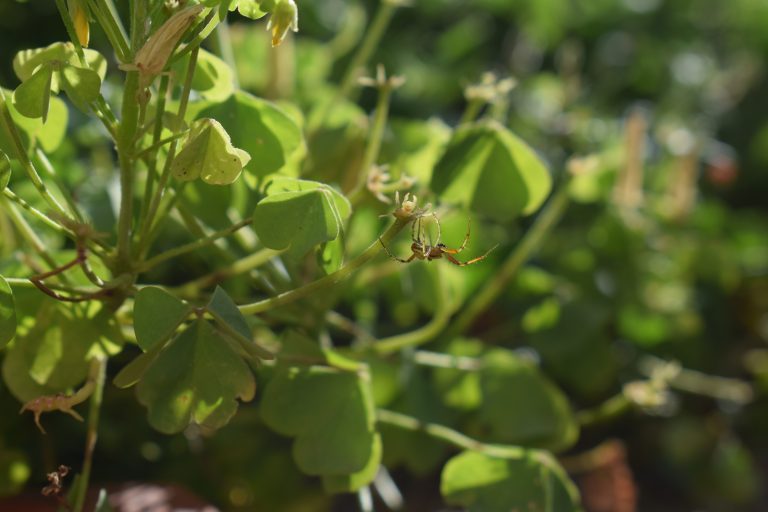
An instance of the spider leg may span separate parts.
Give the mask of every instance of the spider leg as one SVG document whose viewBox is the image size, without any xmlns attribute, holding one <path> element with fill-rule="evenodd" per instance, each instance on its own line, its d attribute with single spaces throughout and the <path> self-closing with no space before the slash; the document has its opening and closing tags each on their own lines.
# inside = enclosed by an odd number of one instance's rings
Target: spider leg
<svg viewBox="0 0 768 512">
<path fill-rule="evenodd" d="M 465 266 L 473 264 L 483 260 L 487 257 L 489 253 L 495 249 L 498 245 L 497 245 L 488 250 L 486 253 L 482 255 L 469 260 L 465 262 L 462 262 L 453 257 L 452 254 L 455 254 L 456 249 L 449 250 L 452 252 L 446 251 L 444 248 L 443 252 L 448 260 L 452 263 L 458 266 Z"/>
<path fill-rule="evenodd" d="M 438 218 L 435 212 L 432 212 L 431 214 L 435 220 L 435 222 L 437 226 L 437 238 L 436 243 L 439 244 L 441 240 L 441 226 Z"/>
<path fill-rule="evenodd" d="M 417 237 L 417 232 L 416 228 L 417 222 L 419 225 L 418 231 L 420 234 L 421 230 L 420 218 L 418 218 L 412 221 L 412 227 L 411 231 L 412 237 L 412 241 L 417 242 L 419 242 L 419 239 Z"/>
<path fill-rule="evenodd" d="M 464 241 L 463 241 L 461 245 L 457 250 L 457 252 L 461 252 L 465 247 L 470 238 L 471 220 L 472 219 L 468 218 L 467 230 Z"/>
<path fill-rule="evenodd" d="M 391 253 L 391 252 L 384 243 L 379 236 L 379 241 L 382 246 L 389 257 L 392 259 L 402 263 L 409 263 L 416 257 L 416 253 L 412 254 L 407 260 L 405 259 L 400 258 Z"/>
</svg>

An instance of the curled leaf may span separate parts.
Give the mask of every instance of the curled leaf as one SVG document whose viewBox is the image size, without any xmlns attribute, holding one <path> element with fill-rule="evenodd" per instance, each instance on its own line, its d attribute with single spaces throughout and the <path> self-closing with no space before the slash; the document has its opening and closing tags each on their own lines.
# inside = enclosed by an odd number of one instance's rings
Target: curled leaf
<svg viewBox="0 0 768 512">
<path fill-rule="evenodd" d="M 184 147 L 174 160 L 171 168 L 173 176 L 182 181 L 189 181 L 200 178 L 206 183 L 214 185 L 227 185 L 233 183 L 240 175 L 244 166 L 250 161 L 250 155 L 242 149 L 235 148 L 232 144 L 229 135 L 219 122 L 214 119 L 205 118 L 195 121 L 192 126 L 190 134 Z"/>
</svg>

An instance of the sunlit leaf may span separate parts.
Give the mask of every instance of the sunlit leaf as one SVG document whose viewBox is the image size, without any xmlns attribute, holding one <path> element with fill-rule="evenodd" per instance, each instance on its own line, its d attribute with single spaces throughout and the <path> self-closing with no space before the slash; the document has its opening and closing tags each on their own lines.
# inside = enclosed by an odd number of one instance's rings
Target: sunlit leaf
<svg viewBox="0 0 768 512">
<path fill-rule="evenodd" d="M 482 453 L 466 451 L 450 459 L 444 468 L 441 477 L 441 493 L 449 504 L 464 507 L 469 512 L 507 512 L 511 510 L 523 510 L 533 512 L 577 512 L 581 510 L 578 492 L 563 470 L 547 453 L 534 450 L 524 450 L 516 457 L 503 458 L 490 456 Z"/>
<path fill-rule="evenodd" d="M 209 322 L 201 319 L 197 321 L 172 341 L 150 365 L 137 387 L 137 395 L 140 402 L 148 408 L 148 418 L 151 426 L 164 433 L 180 432 L 191 422 L 210 428 L 219 428 L 226 424 L 238 408 L 238 398 L 244 401 L 251 400 L 255 393 L 255 380 L 247 365 L 226 340 L 217 333 Z"/>
<path fill-rule="evenodd" d="M 67 94 L 70 100 L 79 109 L 85 112 L 89 112 L 88 104 L 98 98 L 100 91 L 101 81 L 97 72 L 90 69 L 78 67 L 70 65 L 64 65 L 60 73 L 60 81 L 61 87 Z"/>
<path fill-rule="evenodd" d="M 13 102 L 18 112 L 27 117 L 32 118 L 42 118 L 44 123 L 46 121 L 49 107 L 51 90 L 51 83 L 53 71 L 50 65 L 43 65 L 28 79 L 21 83 L 14 92 L 13 97 Z"/>
<path fill-rule="evenodd" d="M 309 249 L 318 244 L 336 239 L 339 235 L 342 228 L 342 215 L 337 205 L 341 204 L 348 213 L 349 207 L 345 199 L 339 200 L 340 195 L 327 186 L 299 180 L 290 180 L 294 185 L 298 184 L 300 190 L 281 192 L 279 187 L 275 189 L 267 188 L 268 196 L 257 204 L 253 217 L 254 229 L 265 246 L 274 249 L 288 249 L 290 254 L 296 257 L 304 255 Z M 287 183 L 289 180 L 281 180 L 280 183 Z"/>
<path fill-rule="evenodd" d="M 445 202 L 460 204 L 477 212 L 501 221 L 508 221 L 521 214 L 529 214 L 537 210 L 549 193 L 551 186 L 551 177 L 544 164 L 531 148 L 501 125 L 490 122 L 458 128 L 442 158 L 437 164 L 432 176 L 431 189 Z"/>
<path fill-rule="evenodd" d="M 209 117 L 217 120 L 229 134 L 233 145 L 246 151 L 251 157 L 251 161 L 245 166 L 249 171 L 259 176 L 270 174 L 278 171 L 288 162 L 289 158 L 302 142 L 302 135 L 298 126 L 293 120 L 274 104 L 241 91 L 237 91 L 224 102 L 207 106 L 197 113 L 197 118 Z"/>
<path fill-rule="evenodd" d="M 173 161 L 171 168 L 173 176 L 181 181 L 191 181 L 199 177 L 206 183 L 214 185 L 228 185 L 235 181 L 239 176 L 243 168 L 250 160 L 248 153 L 233 146 L 227 133 L 218 121 L 214 119 L 199 119 L 193 123 L 190 134 L 183 148 Z"/>
<path fill-rule="evenodd" d="M 6 104 L 21 136 L 23 145 L 30 151 L 34 148 L 34 144 L 38 144 L 47 152 L 52 152 L 60 145 L 64 138 L 66 132 L 68 116 L 68 111 L 64 101 L 54 97 L 50 99 L 47 119 L 45 123 L 39 118 L 32 119 L 24 116 L 18 112 L 11 101 L 7 101 Z M 11 158 L 16 158 L 16 148 L 5 129 L 0 131 L 0 151 L 4 152 Z M 12 92 L 4 89 L 4 94 L 7 100 L 11 100 Z"/>
</svg>

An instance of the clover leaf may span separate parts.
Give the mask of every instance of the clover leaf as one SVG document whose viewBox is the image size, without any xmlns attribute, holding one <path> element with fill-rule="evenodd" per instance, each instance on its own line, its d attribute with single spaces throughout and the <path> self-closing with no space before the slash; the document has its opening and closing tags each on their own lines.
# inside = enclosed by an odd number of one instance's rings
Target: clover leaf
<svg viewBox="0 0 768 512">
<path fill-rule="evenodd" d="M 192 125 L 189 136 L 183 148 L 173 161 L 171 168 L 173 176 L 181 181 L 191 181 L 200 178 L 206 183 L 216 185 L 227 185 L 233 183 L 239 176 L 243 168 L 250 160 L 250 155 L 246 152 L 233 146 L 226 131 L 219 122 L 214 119 L 206 118 L 195 121 Z"/>
</svg>

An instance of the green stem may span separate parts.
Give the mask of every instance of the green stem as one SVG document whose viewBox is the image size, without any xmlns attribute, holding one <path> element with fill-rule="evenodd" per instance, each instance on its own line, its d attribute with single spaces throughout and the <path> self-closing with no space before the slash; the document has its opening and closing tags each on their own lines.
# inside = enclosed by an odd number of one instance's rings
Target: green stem
<svg viewBox="0 0 768 512">
<path fill-rule="evenodd" d="M 46 225 L 60 233 L 64 234 L 74 239 L 74 234 L 54 220 L 49 217 L 18 196 L 8 188 L 3 189 L 3 195 L 20 206 Z"/>
<path fill-rule="evenodd" d="M 139 254 L 142 255 L 148 248 L 150 240 L 148 236 L 150 232 L 162 198 L 163 194 L 171 175 L 171 168 L 178 144 L 178 140 L 174 140 L 169 147 L 163 170 L 158 183 L 157 189 L 152 198 L 147 215 L 142 226 L 142 231 L 140 235 L 139 248 Z M 178 110 L 178 119 L 184 119 L 191 91 L 191 85 L 196 65 L 200 46 L 196 46 L 191 53 L 186 73 L 185 80 Z"/>
<path fill-rule="evenodd" d="M 587 428 L 606 423 L 622 415 L 631 409 L 632 403 L 623 393 L 619 393 L 594 408 L 586 409 L 578 412 L 576 418 L 581 428 Z"/>
<path fill-rule="evenodd" d="M 480 111 L 485 104 L 484 100 L 478 98 L 470 99 L 462 116 L 459 122 L 460 125 L 472 122 L 476 119 Z"/>
<path fill-rule="evenodd" d="M 130 245 L 132 226 L 134 171 L 134 162 L 133 155 L 139 117 L 139 109 L 137 96 L 139 92 L 139 75 L 137 71 L 129 71 L 126 77 L 122 107 L 122 118 L 118 136 L 117 147 L 119 158 L 121 194 L 120 208 L 118 224 L 118 237 L 117 252 L 119 273 L 129 270 L 131 266 L 131 249 Z"/>
<path fill-rule="evenodd" d="M 137 159 L 143 158 L 144 153 L 148 154 L 147 169 L 147 174 L 142 209 L 140 216 L 140 225 L 144 225 L 149 208 L 150 198 L 152 197 L 154 184 L 156 179 L 157 152 L 164 144 L 166 140 L 161 140 L 163 125 L 163 119 L 170 80 L 170 76 L 166 74 L 161 77 L 158 94 L 154 123 L 153 144 L 149 147 L 136 154 Z M 175 133 L 172 140 L 176 140 L 176 134 Z"/>
<path fill-rule="evenodd" d="M 74 512 L 83 512 L 91 472 L 93 455 L 97 441 L 100 410 L 102 405 L 103 393 L 106 377 L 106 362 L 104 358 L 97 357 L 91 360 L 91 375 L 88 377 L 94 382 L 94 388 L 93 393 L 90 397 L 90 404 L 88 420 L 83 464 L 78 483 L 78 490 L 76 494 L 77 498 L 73 508 Z"/>
<path fill-rule="evenodd" d="M 276 296 L 253 303 L 240 306 L 239 308 L 242 313 L 247 315 L 260 313 L 295 301 L 321 290 L 335 285 L 349 276 L 379 253 L 382 249 L 381 243 L 387 244 L 396 235 L 411 221 L 411 217 L 397 218 L 381 237 L 381 241 L 375 240 L 364 252 L 337 271 L 301 287 L 280 294 Z"/>
<path fill-rule="evenodd" d="M 169 58 L 167 66 L 171 66 L 188 53 L 199 48 L 203 41 L 211 34 L 218 24 L 222 21 L 218 14 L 219 9 L 212 9 L 202 21 L 195 26 L 188 37 L 190 38 L 189 43 L 179 50 Z"/>
<path fill-rule="evenodd" d="M 8 203 L 4 209 L 10 219 L 26 242 L 32 247 L 51 269 L 56 268 L 57 264 L 48 252 L 45 245 L 35 232 L 22 216 L 14 204 Z M 59 276 L 63 278 L 65 276 Z"/>
<path fill-rule="evenodd" d="M 375 352 L 381 355 L 387 355 L 407 347 L 413 347 L 421 345 L 430 341 L 440 334 L 440 333 L 446 326 L 450 318 L 451 313 L 446 300 L 447 292 L 440 274 L 440 267 L 436 266 L 436 274 L 435 312 L 431 320 L 425 325 L 413 331 L 406 333 L 378 340 L 372 347 Z"/>
<path fill-rule="evenodd" d="M 365 193 L 368 176 L 379 156 L 383 137 L 389 113 L 390 100 L 393 87 L 388 82 L 379 86 L 379 94 L 372 127 L 369 134 L 362 162 L 359 170 L 357 183 L 350 195 L 350 200 L 353 205 L 359 204 Z"/>
<path fill-rule="evenodd" d="M 143 262 L 136 270 L 140 273 L 145 272 L 161 263 L 186 253 L 191 252 L 211 244 L 221 238 L 228 236 L 233 233 L 252 223 L 252 219 L 248 218 L 241 221 L 229 227 L 213 233 L 206 237 L 184 245 L 179 246 L 157 255 Z"/>
<path fill-rule="evenodd" d="M 421 421 L 416 418 L 389 410 L 377 409 L 377 421 L 406 430 L 417 432 L 422 432 L 432 437 L 443 441 L 458 448 L 482 453 L 492 456 L 507 458 L 520 458 L 532 452 L 521 447 L 489 444 L 474 439 L 462 433 L 442 425 Z"/>
<path fill-rule="evenodd" d="M 345 74 L 341 82 L 340 91 L 340 96 L 350 98 L 352 92 L 356 85 L 362 69 L 369 60 L 378 46 L 397 8 L 397 2 L 390 0 L 382 0 L 372 22 L 365 34 L 363 41 L 347 67 Z"/>
<path fill-rule="evenodd" d="M 71 218 L 71 216 L 50 193 L 44 182 L 41 179 L 30 159 L 23 144 L 20 133 L 19 133 L 8 108 L 6 97 L 1 87 L 0 89 L 0 125 L 4 128 L 12 143 L 15 154 L 14 156 L 18 159 L 36 189 L 41 196 L 51 207 L 56 212 L 66 218 Z"/>
<path fill-rule="evenodd" d="M 121 24 L 111 1 L 106 4 L 99 0 L 89 0 L 89 4 L 90 11 L 103 30 L 110 44 L 116 53 L 118 61 L 125 63 L 130 62 L 132 58 L 127 36 L 124 29 Z"/>
<path fill-rule="evenodd" d="M 270 249 L 263 249 L 234 262 L 230 265 L 182 285 L 173 291 L 183 297 L 196 297 L 200 290 L 207 288 L 225 280 L 252 270 L 261 266 L 273 258 L 279 255 L 283 252 Z"/>
<path fill-rule="evenodd" d="M 470 327 L 477 317 L 481 313 L 506 289 L 509 282 L 520 268 L 540 246 L 543 240 L 560 219 L 564 212 L 568 203 L 568 188 L 567 183 L 563 183 L 560 188 L 552 197 L 514 250 L 504 262 L 499 269 L 477 294 L 467 304 L 463 311 L 457 316 L 448 329 L 449 336 L 463 333 Z"/>
<path fill-rule="evenodd" d="M 79 221 L 83 221 L 84 217 L 73 198 L 68 192 L 68 188 L 61 178 L 56 172 L 52 164 L 43 151 L 39 147 L 35 152 L 35 160 L 47 177 L 51 179 L 55 184 L 64 200 L 75 218 Z"/>
<path fill-rule="evenodd" d="M 237 71 L 236 61 L 233 48 L 230 31 L 228 22 L 224 18 L 215 28 L 214 37 L 212 41 L 213 46 L 217 53 L 227 64 L 231 71 L 233 84 L 236 89 L 239 89 L 239 81 Z"/>
</svg>

